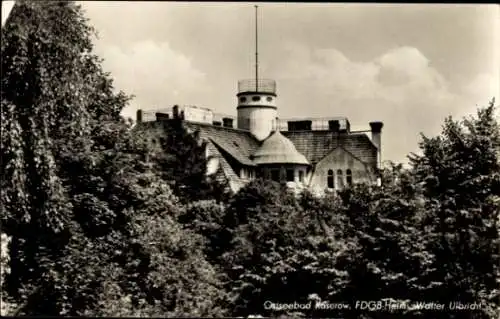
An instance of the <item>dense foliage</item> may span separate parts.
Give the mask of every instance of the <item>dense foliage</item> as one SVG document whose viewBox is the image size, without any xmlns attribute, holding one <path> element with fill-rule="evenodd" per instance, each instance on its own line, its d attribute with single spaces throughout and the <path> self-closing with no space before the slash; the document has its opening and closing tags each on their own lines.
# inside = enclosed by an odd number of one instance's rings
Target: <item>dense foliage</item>
<svg viewBox="0 0 500 319">
<path fill-rule="evenodd" d="M 153 159 L 156 168 L 162 178 L 171 185 L 172 189 L 184 204 L 199 200 L 208 200 L 215 199 L 220 202 L 227 199 L 228 195 L 226 183 L 218 181 L 214 175 L 206 176 L 206 170 L 208 159 L 206 156 L 206 143 L 199 138 L 199 131 L 192 132 L 183 126 L 183 121 L 176 119 L 171 119 L 166 126 L 161 123 L 157 123 L 156 127 L 137 128 L 138 134 L 152 135 L 152 139 L 157 147 L 162 152 L 157 152 Z"/>
<path fill-rule="evenodd" d="M 79 6 L 67 1 L 17 2 L 8 24 L 2 29 L 1 192 L 2 251 L 2 310 L 10 314 L 49 315 L 195 317 L 208 316 L 283 316 L 375 318 L 410 316 L 420 318 L 493 318 L 499 312 L 500 132 L 493 102 L 462 122 L 446 119 L 441 135 L 431 138 L 422 136 L 421 155 L 411 155 L 411 168 L 392 164 L 382 171 L 382 187 L 359 185 L 320 198 L 306 191 L 299 195 L 272 181 L 254 180 L 231 197 L 224 193 L 223 186 L 206 177 L 205 146 L 194 132 L 188 132 L 177 121 L 156 130 L 133 128 L 118 115 L 131 97 L 115 92 L 110 76 L 102 70 L 99 59 L 92 53 L 92 32 Z M 417 301 L 445 305 L 441 310 L 418 309 Z M 450 303 L 476 304 L 476 309 L 449 309 Z"/>
<path fill-rule="evenodd" d="M 109 75 L 102 71 L 99 59 L 92 54 L 91 29 L 87 25 L 80 7 L 71 2 L 18 2 L 11 13 L 10 21 L 2 31 L 2 194 L 2 230 L 11 238 L 9 246 L 10 270 L 3 285 L 9 299 L 17 304 L 16 314 L 39 315 L 109 315 L 147 313 L 167 313 L 173 315 L 192 315 L 221 314 L 217 300 L 223 297 L 218 275 L 205 260 L 198 237 L 184 228 L 177 220 L 183 207 L 156 167 L 155 157 L 158 151 L 144 134 L 138 135 L 118 116 L 129 98 L 122 93 L 115 93 Z M 160 241 L 155 245 L 157 237 L 170 238 L 171 242 Z M 185 136 L 186 144 L 191 140 Z"/>
</svg>

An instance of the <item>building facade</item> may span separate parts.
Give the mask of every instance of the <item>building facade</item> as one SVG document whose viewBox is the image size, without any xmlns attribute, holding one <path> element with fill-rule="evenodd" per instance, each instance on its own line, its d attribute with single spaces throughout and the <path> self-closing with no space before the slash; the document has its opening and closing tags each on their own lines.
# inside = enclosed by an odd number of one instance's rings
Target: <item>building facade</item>
<svg viewBox="0 0 500 319">
<path fill-rule="evenodd" d="M 381 140 L 382 122 L 369 122 L 370 130 L 362 131 L 351 131 L 348 118 L 297 119 L 286 121 L 278 119 L 276 84 L 273 80 L 260 80 L 246 80 L 238 82 L 237 105 L 237 117 L 220 116 L 208 109 L 192 106 L 175 106 L 170 110 L 155 113 L 154 121 L 141 110 L 137 112 L 137 124 L 147 122 L 151 125 L 168 125 L 173 121 L 182 121 L 184 128 L 192 132 L 197 132 L 200 139 L 206 142 L 206 155 L 208 159 L 207 174 L 216 174 L 228 181 L 231 188 L 235 192 L 251 180 L 257 178 L 265 178 L 285 183 L 291 187 L 308 188 L 316 192 L 338 190 L 357 183 L 379 183 L 378 173 L 381 161 Z"/>
</svg>

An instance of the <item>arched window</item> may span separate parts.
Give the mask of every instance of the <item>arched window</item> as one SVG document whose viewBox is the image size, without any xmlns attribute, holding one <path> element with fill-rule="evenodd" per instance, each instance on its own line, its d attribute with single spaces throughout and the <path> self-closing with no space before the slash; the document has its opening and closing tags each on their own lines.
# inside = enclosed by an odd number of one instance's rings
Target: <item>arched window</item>
<svg viewBox="0 0 500 319">
<path fill-rule="evenodd" d="M 328 170 L 327 183 L 328 188 L 334 188 L 334 175 L 333 170 L 329 169 L 331 170 Z"/>
<path fill-rule="evenodd" d="M 346 172 L 346 179 L 347 185 L 351 186 L 353 182 L 352 177 L 352 171 L 349 169 L 347 169 Z"/>
<path fill-rule="evenodd" d="M 342 170 L 338 169 L 340 170 L 337 170 L 337 187 L 338 189 L 342 189 L 344 186 L 344 182 Z"/>
</svg>

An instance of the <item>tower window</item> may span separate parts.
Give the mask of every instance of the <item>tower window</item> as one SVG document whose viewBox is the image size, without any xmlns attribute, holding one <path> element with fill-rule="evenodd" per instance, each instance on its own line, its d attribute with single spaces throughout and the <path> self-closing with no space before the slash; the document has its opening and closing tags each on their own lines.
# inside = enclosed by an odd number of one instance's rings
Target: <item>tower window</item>
<svg viewBox="0 0 500 319">
<path fill-rule="evenodd" d="M 343 174 L 342 170 L 338 169 L 340 170 L 337 170 L 337 185 L 339 189 L 342 189 L 344 187 L 344 183 Z"/>
<path fill-rule="evenodd" d="M 260 101 L 261 97 L 259 96 L 253 96 L 252 99 L 252 101 Z"/>
<path fill-rule="evenodd" d="M 246 97 L 240 97 L 240 102 L 246 102 L 247 101 Z"/>
<path fill-rule="evenodd" d="M 327 183 L 328 188 L 334 188 L 334 175 L 333 170 L 328 170 Z"/>
<path fill-rule="evenodd" d="M 302 182 L 304 181 L 304 173 L 301 169 L 299 172 L 299 181 Z"/>
<path fill-rule="evenodd" d="M 266 98 L 268 102 L 271 102 L 273 100 L 272 97 L 268 97 Z"/>
<path fill-rule="evenodd" d="M 347 169 L 346 172 L 346 181 L 349 186 L 351 186 L 353 181 L 352 178 L 352 171 L 349 169 Z"/>
<path fill-rule="evenodd" d="M 290 169 L 289 169 L 287 170 L 286 171 L 286 180 L 289 181 L 294 181 L 294 170 Z"/>
</svg>

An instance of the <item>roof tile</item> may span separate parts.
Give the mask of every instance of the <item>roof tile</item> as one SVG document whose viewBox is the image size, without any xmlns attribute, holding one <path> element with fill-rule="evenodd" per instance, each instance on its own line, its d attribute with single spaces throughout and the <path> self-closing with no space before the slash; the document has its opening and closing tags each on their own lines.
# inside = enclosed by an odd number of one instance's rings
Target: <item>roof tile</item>
<svg viewBox="0 0 500 319">
<path fill-rule="evenodd" d="M 367 135 L 362 133 L 342 134 L 334 133 L 330 131 L 285 131 L 281 133 L 293 142 L 297 150 L 307 158 L 311 164 L 317 163 L 324 157 L 334 149 L 341 146 L 350 152 L 359 159 L 367 164 L 376 163 L 377 157 L 377 150 Z"/>
<path fill-rule="evenodd" d="M 250 156 L 261 145 L 258 141 L 252 137 L 248 131 L 239 130 L 237 129 L 210 125 L 199 123 L 190 123 L 186 122 L 186 126 L 191 129 L 200 131 L 200 137 L 203 139 L 209 140 L 230 154 L 239 162 L 245 165 L 254 166 L 254 164 L 250 158 Z"/>
</svg>

